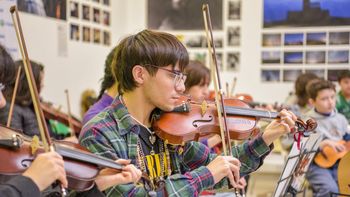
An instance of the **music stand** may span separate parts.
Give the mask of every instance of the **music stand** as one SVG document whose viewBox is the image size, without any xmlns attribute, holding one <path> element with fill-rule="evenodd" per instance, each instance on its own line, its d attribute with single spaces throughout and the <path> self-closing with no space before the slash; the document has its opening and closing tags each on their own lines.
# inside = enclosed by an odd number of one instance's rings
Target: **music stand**
<svg viewBox="0 0 350 197">
<path fill-rule="evenodd" d="M 296 141 L 293 144 L 293 146 L 290 152 L 277 186 L 273 196 L 276 197 L 280 197 L 291 196 L 295 197 L 299 193 L 304 192 L 305 178 L 305 174 L 316 153 L 320 143 L 322 139 L 320 134 L 316 133 L 312 133 L 309 137 L 302 138 L 301 142 L 300 150 L 298 150 Z"/>
</svg>

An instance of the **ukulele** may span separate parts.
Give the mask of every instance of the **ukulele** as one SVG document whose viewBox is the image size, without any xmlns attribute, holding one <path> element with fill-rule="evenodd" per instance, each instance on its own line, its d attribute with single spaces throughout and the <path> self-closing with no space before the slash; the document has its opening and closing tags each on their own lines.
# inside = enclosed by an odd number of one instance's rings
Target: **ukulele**
<svg viewBox="0 0 350 197">
<path fill-rule="evenodd" d="M 321 151 L 316 155 L 314 160 L 317 165 L 324 168 L 328 168 L 333 166 L 336 162 L 344 156 L 346 155 L 346 153 L 350 151 L 350 141 L 346 141 L 342 140 L 336 143 L 342 144 L 345 146 L 345 150 L 340 152 L 336 150 L 329 146 L 325 146 L 322 151 Z"/>
</svg>

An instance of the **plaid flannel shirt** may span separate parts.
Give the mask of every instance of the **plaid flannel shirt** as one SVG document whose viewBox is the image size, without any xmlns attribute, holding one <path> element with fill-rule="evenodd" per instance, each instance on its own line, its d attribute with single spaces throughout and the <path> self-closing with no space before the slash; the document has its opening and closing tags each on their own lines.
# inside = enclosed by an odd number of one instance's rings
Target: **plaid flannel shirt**
<svg viewBox="0 0 350 197">
<path fill-rule="evenodd" d="M 80 139 L 80 144 L 84 146 L 92 152 L 99 155 L 115 160 L 119 158 L 130 159 L 132 164 L 137 165 L 137 145 L 138 135 L 140 128 L 137 122 L 131 117 L 126 108 L 121 101 L 120 95 L 114 100 L 112 104 L 84 125 Z M 198 196 L 201 191 L 208 189 L 222 188 L 228 184 L 227 178 L 214 185 L 214 180 L 212 175 L 206 166 L 217 156 L 210 153 L 209 148 L 198 142 L 187 142 L 180 152 L 180 146 L 175 146 L 169 145 L 170 161 L 172 169 L 172 174 L 165 179 L 165 189 L 168 196 Z M 240 175 L 244 176 L 254 171 L 261 165 L 264 158 L 272 148 L 266 145 L 261 136 L 259 136 L 253 140 L 244 143 L 233 148 L 237 148 L 238 156 L 233 150 L 234 157 L 238 158 L 241 162 Z M 148 192 L 142 183 L 134 184 L 117 185 L 110 188 L 105 191 L 106 196 L 147 196 Z"/>
</svg>

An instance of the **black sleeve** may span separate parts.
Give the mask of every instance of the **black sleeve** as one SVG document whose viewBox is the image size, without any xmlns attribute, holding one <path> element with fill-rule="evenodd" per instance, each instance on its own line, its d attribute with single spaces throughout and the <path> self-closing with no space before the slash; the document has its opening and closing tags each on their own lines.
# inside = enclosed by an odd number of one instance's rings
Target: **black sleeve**
<svg viewBox="0 0 350 197">
<path fill-rule="evenodd" d="M 0 193 L 2 197 L 28 197 L 26 196 L 35 197 L 40 197 L 40 193 L 39 189 L 35 183 L 29 178 L 24 176 L 17 176 L 2 184 L 0 184 Z"/>
</svg>

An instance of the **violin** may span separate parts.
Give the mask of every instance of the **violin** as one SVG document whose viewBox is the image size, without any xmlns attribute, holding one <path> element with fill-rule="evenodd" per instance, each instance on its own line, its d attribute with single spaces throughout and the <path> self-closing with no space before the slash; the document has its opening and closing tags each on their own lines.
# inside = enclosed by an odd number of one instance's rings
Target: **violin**
<svg viewBox="0 0 350 197">
<path fill-rule="evenodd" d="M 341 144 L 345 146 L 345 150 L 339 152 L 331 147 L 327 146 L 324 147 L 323 150 L 316 154 L 315 159 L 314 158 L 315 163 L 321 167 L 326 168 L 332 167 L 336 162 L 347 154 L 350 150 L 350 141 L 346 141 L 342 140 L 336 143 Z"/>
<path fill-rule="evenodd" d="M 77 191 L 85 191 L 90 189 L 93 187 L 95 179 L 99 173 L 100 169 L 105 168 L 110 168 L 114 169 L 118 172 L 121 172 L 123 165 L 118 164 L 114 161 L 91 153 L 86 149 L 78 144 L 60 141 L 55 141 L 54 144 L 56 152 L 62 156 L 64 160 L 64 165 L 68 181 L 68 188 Z M 0 125 L 0 140 L 7 142 L 4 144 L 0 143 L 0 174 L 9 176 L 21 174 L 31 165 L 37 155 L 44 152 L 41 142 L 37 144 L 28 137 L 13 129 Z"/>
<path fill-rule="evenodd" d="M 40 105 L 43 111 L 45 118 L 53 120 L 55 120 L 68 126 L 71 124 L 72 126 L 73 131 L 74 129 L 75 134 L 79 134 L 82 128 L 82 123 L 76 118 L 72 116 L 71 119 L 68 114 L 64 113 L 59 110 L 54 108 L 53 105 L 47 102 L 40 102 Z"/>
<path fill-rule="evenodd" d="M 216 106 L 214 103 L 210 103 L 204 102 L 204 104 L 200 104 L 189 100 L 176 107 L 172 112 L 162 112 L 157 115 L 153 124 L 156 134 L 161 138 L 168 141 L 169 144 L 181 145 L 185 142 L 190 141 L 198 141 L 199 138 L 216 134 L 220 135 L 219 122 Z M 254 136 L 257 134 L 258 129 L 256 128 L 257 122 L 260 118 L 274 119 L 279 118 L 278 112 L 272 112 L 263 110 L 251 109 L 248 104 L 238 99 L 224 99 L 224 105 L 227 117 L 227 122 L 231 140 L 232 139 L 239 140 L 244 140 Z M 296 123 L 298 130 L 302 131 L 306 133 L 315 129 L 317 124 L 312 118 L 305 123 L 299 118 Z"/>
</svg>

